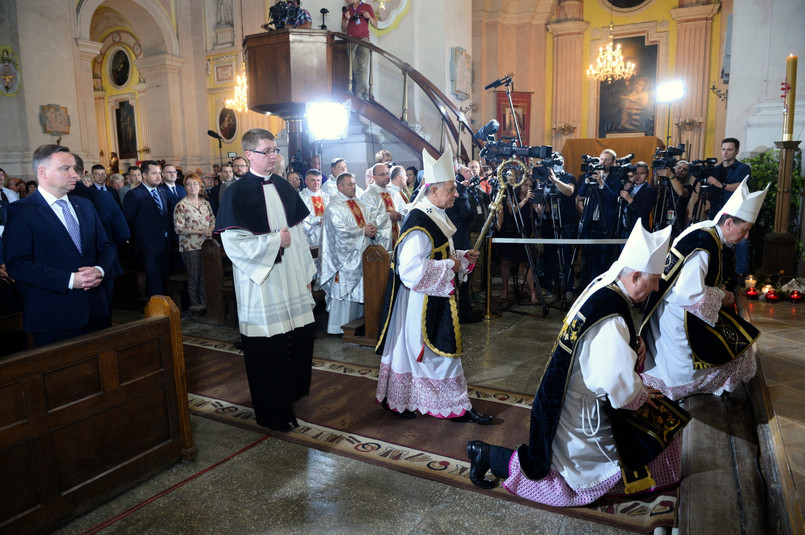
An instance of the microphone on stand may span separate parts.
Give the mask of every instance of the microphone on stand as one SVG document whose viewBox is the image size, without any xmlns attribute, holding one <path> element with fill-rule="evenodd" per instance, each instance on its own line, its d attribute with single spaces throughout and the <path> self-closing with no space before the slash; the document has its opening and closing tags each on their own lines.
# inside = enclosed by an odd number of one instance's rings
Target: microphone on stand
<svg viewBox="0 0 805 535">
<path fill-rule="evenodd" d="M 511 83 L 513 75 L 511 72 L 503 77 L 496 80 L 485 87 L 484 90 L 486 90 L 499 87 L 499 86 Z"/>
<path fill-rule="evenodd" d="M 219 156 L 219 165 L 223 166 L 222 151 L 222 138 L 217 132 L 212 130 L 208 130 L 207 135 L 218 140 Z"/>
<path fill-rule="evenodd" d="M 215 131 L 211 130 L 207 130 L 207 135 L 213 138 L 221 140 L 222 139 L 220 135 Z"/>
</svg>

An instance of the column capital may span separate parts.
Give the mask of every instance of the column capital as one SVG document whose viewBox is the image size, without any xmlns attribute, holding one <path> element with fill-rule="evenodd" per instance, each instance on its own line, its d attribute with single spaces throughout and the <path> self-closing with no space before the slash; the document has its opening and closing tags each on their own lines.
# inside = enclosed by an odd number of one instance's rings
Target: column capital
<svg viewBox="0 0 805 535">
<path fill-rule="evenodd" d="M 584 34 L 591 24 L 585 21 L 576 20 L 557 22 L 548 24 L 548 30 L 556 37 L 561 37 L 582 34 Z"/>
<path fill-rule="evenodd" d="M 152 73 L 165 72 L 175 74 L 179 73 L 182 64 L 184 60 L 181 56 L 177 56 L 170 54 L 158 54 L 153 56 L 143 57 L 133 60 L 138 70 L 142 72 L 147 79 L 148 75 Z"/>
<path fill-rule="evenodd" d="M 676 8 L 671 10 L 671 16 L 678 23 L 688 23 L 704 21 L 710 21 L 718 12 L 720 8 L 720 4 L 706 4 L 704 5 L 696 5 L 685 7 Z"/>
<path fill-rule="evenodd" d="M 102 43 L 79 38 L 74 38 L 82 61 L 91 61 L 100 53 L 103 46 Z"/>
</svg>

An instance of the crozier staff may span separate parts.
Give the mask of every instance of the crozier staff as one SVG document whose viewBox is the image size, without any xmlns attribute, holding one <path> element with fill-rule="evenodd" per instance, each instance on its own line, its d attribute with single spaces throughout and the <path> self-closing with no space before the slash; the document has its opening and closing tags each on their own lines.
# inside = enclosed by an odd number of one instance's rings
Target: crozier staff
<svg viewBox="0 0 805 535">
<path fill-rule="evenodd" d="M 448 418 L 455 422 L 492 423 L 492 417 L 477 412 L 470 403 L 461 361 L 462 345 L 456 298 L 456 285 L 472 271 L 479 255 L 477 251 L 455 250 L 451 241 L 456 229 L 444 212 L 454 204 L 457 194 L 452 152 L 449 147 L 437 162 L 423 149 L 424 173 L 423 186 L 400 231 L 381 318 L 385 322 L 375 351 L 382 355 L 376 400 L 401 417 L 415 418 L 414 411 L 440 418 Z"/>
</svg>

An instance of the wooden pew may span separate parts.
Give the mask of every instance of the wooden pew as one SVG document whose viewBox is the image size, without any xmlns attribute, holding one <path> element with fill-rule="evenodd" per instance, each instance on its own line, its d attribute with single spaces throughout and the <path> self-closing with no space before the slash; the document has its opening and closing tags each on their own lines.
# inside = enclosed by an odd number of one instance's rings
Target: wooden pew
<svg viewBox="0 0 805 535">
<path fill-rule="evenodd" d="M 231 265 L 222 246 L 214 239 L 206 239 L 202 246 L 202 266 L 204 273 L 204 280 L 206 295 L 206 319 L 211 323 L 230 326 L 238 326 L 236 299 L 233 280 L 231 272 Z"/>
<path fill-rule="evenodd" d="M 342 326 L 344 333 L 342 340 L 348 343 L 370 346 L 375 346 L 380 333 L 382 308 L 389 272 L 389 255 L 385 248 L 379 245 L 370 245 L 363 253 L 364 299 L 364 316 Z"/>
<path fill-rule="evenodd" d="M 0 358 L 0 534 L 20 534 L 49 531 L 180 461 L 194 459 L 197 452 L 191 436 L 185 377 L 180 312 L 166 296 L 154 296 L 146 307 L 147 318 L 62 342 Z"/>
</svg>

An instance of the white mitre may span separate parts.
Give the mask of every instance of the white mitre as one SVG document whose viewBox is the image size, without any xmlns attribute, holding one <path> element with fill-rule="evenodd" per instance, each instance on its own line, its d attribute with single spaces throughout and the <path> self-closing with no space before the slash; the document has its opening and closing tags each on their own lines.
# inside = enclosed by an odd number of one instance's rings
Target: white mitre
<svg viewBox="0 0 805 535">
<path fill-rule="evenodd" d="M 421 185 L 416 199 L 408 205 L 409 209 L 413 208 L 424 196 L 424 192 L 427 185 L 437 183 L 455 181 L 455 174 L 453 164 L 454 157 L 452 149 L 449 145 L 440 158 L 436 160 L 428 153 L 426 149 L 422 149 L 423 165 L 423 176 Z"/>
<path fill-rule="evenodd" d="M 615 281 L 623 268 L 629 268 L 646 274 L 660 274 L 664 272 L 665 261 L 669 246 L 672 230 L 672 225 L 653 233 L 645 230 L 640 219 L 638 219 L 618 259 L 611 266 L 608 271 L 598 277 L 589 285 L 567 313 L 566 320 L 572 319 L 583 304 L 587 296 Z"/>
<path fill-rule="evenodd" d="M 767 194 L 770 184 L 768 184 L 764 190 L 750 193 L 748 186 L 748 177 L 742 181 L 740 185 L 732 194 L 727 202 L 713 220 L 717 224 L 723 214 L 728 214 L 754 224 L 758 216 L 760 209 Z"/>
<path fill-rule="evenodd" d="M 718 223 L 723 214 L 727 214 L 731 215 L 751 223 L 755 222 L 770 185 L 769 183 L 764 190 L 750 193 L 748 187 L 748 175 L 733 193 L 723 207 L 714 218 L 691 225 L 676 238 L 674 245 L 679 242 L 682 238 L 694 231 L 705 228 L 715 227 Z"/>
</svg>

